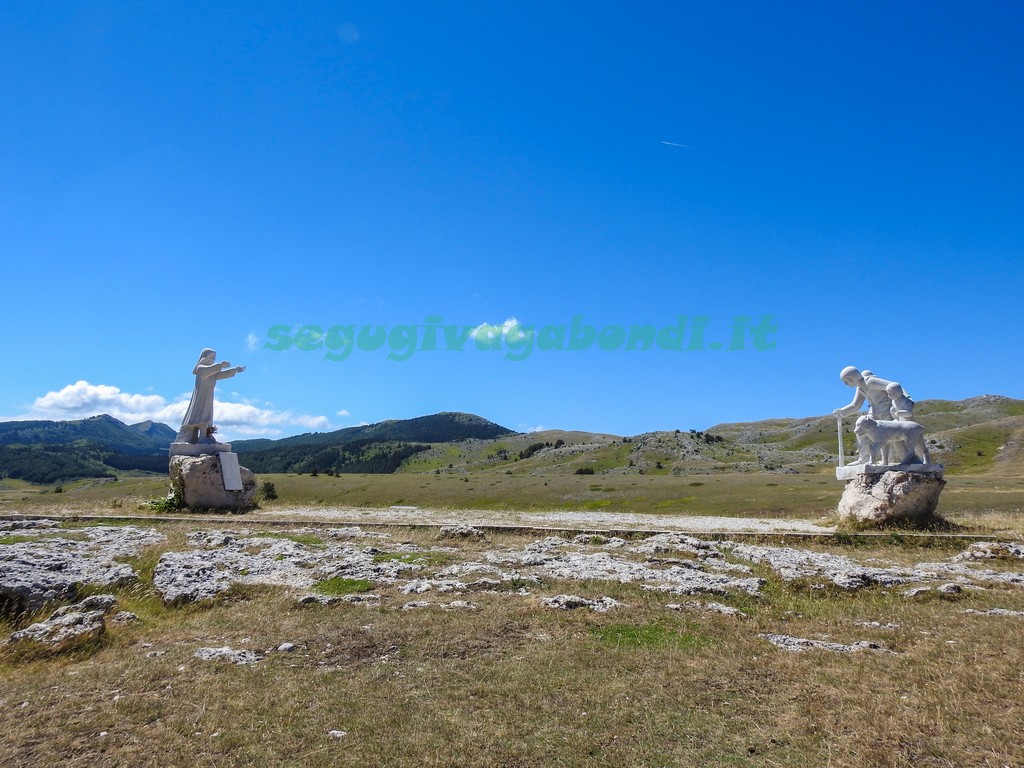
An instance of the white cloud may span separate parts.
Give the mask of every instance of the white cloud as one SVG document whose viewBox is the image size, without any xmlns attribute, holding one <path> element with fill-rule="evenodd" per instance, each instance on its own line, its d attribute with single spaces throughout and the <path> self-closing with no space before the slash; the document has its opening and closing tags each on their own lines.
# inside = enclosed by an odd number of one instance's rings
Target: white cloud
<svg viewBox="0 0 1024 768">
<path fill-rule="evenodd" d="M 249 352 L 255 352 L 259 350 L 260 344 L 260 337 L 251 332 L 247 336 L 245 342 L 246 347 Z"/>
<path fill-rule="evenodd" d="M 358 42 L 360 36 L 357 28 L 351 22 L 342 23 L 337 30 L 337 35 L 340 41 L 347 45 L 352 45 Z"/>
<path fill-rule="evenodd" d="M 482 323 L 470 331 L 470 337 L 476 340 L 479 335 L 483 334 L 485 338 L 500 338 L 516 342 L 529 337 L 533 332 L 525 329 L 515 317 L 510 317 L 504 321 L 502 325 L 497 325 L 486 323 Z"/>
<path fill-rule="evenodd" d="M 32 419 L 63 420 L 84 418 L 106 413 L 128 424 L 149 420 L 165 423 L 175 428 L 179 425 L 187 409 L 191 393 L 181 394 L 170 402 L 160 395 L 145 395 L 123 392 L 115 386 L 100 384 L 96 385 L 81 380 L 56 391 L 49 392 L 35 400 L 27 412 L 17 418 L 21 420 Z M 225 434 L 253 436 L 260 435 L 274 436 L 295 427 L 307 430 L 326 430 L 332 427 L 327 417 L 261 408 L 254 404 L 256 400 L 245 400 L 238 402 L 215 401 L 214 410 L 217 424 Z"/>
<path fill-rule="evenodd" d="M 345 409 L 344 409 L 337 411 L 336 416 L 346 417 L 350 415 L 349 411 Z"/>
</svg>

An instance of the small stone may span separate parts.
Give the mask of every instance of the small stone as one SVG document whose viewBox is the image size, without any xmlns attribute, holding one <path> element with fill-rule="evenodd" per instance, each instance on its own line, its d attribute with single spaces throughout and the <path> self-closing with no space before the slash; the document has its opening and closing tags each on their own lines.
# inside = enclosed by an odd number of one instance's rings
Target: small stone
<svg viewBox="0 0 1024 768">
<path fill-rule="evenodd" d="M 982 610 L 969 609 L 965 610 L 965 614 L 991 615 L 1001 616 L 1024 617 L 1024 611 L 1020 611 L 997 608 L 992 608 L 994 609 Z"/>
<path fill-rule="evenodd" d="M 284 642 L 278 646 L 277 651 L 280 652 L 290 652 L 294 651 L 297 647 L 295 643 L 289 642 Z"/>
<path fill-rule="evenodd" d="M 347 736 L 349 732 L 342 730 L 330 730 L 327 735 L 332 739 L 338 740 L 343 738 Z"/>
<path fill-rule="evenodd" d="M 478 606 L 475 602 L 460 600 L 456 600 L 449 603 L 441 604 L 441 608 L 451 610 L 468 610 L 473 611 L 478 610 Z"/>
<path fill-rule="evenodd" d="M 932 587 L 922 586 L 911 588 L 902 592 L 902 597 L 909 599 L 915 598 L 917 596 L 931 591 Z"/>
<path fill-rule="evenodd" d="M 298 598 L 298 603 L 301 605 L 331 605 L 341 601 L 341 598 L 337 596 L 328 596 L 316 594 L 308 594 Z"/>
<path fill-rule="evenodd" d="M 483 531 L 472 526 L 466 525 L 454 525 L 441 527 L 439 534 L 440 538 L 459 538 L 464 539 L 469 538 L 482 539 L 484 535 Z"/>
<path fill-rule="evenodd" d="M 401 606 L 401 610 L 409 610 L 427 607 L 431 604 L 426 601 L 409 601 Z"/>
<path fill-rule="evenodd" d="M 120 611 L 111 618 L 111 621 L 116 624 L 127 624 L 141 621 L 135 613 L 127 611 Z"/>
<path fill-rule="evenodd" d="M 960 594 L 964 591 L 960 584 L 952 583 L 947 583 L 941 585 L 936 588 L 938 593 L 949 595 L 956 594 Z"/>
<path fill-rule="evenodd" d="M 724 615 L 742 618 L 748 618 L 747 614 L 735 608 L 719 603 L 710 601 L 705 603 L 697 601 L 689 601 L 684 604 L 678 604 L 674 603 L 666 604 L 665 608 L 670 610 L 679 611 L 686 609 L 711 611 Z"/>
<path fill-rule="evenodd" d="M 865 641 L 860 641 L 847 645 L 831 642 L 770 633 L 764 633 L 757 635 L 784 650 L 791 652 L 801 652 L 807 650 L 824 650 L 834 652 L 857 652 L 865 650 L 882 651 L 887 651 L 876 643 Z"/>
<path fill-rule="evenodd" d="M 199 648 L 194 654 L 194 656 L 203 660 L 225 660 L 235 664 L 245 665 L 259 662 L 263 657 L 259 654 L 250 650 L 235 650 L 226 646 L 219 648 Z"/>
<path fill-rule="evenodd" d="M 608 597 L 602 597 L 596 600 L 590 600 L 577 595 L 562 594 L 547 598 L 542 598 L 541 603 L 546 607 L 561 610 L 570 610 L 585 607 L 598 612 L 604 612 L 613 607 L 622 605 L 617 601 Z"/>
</svg>

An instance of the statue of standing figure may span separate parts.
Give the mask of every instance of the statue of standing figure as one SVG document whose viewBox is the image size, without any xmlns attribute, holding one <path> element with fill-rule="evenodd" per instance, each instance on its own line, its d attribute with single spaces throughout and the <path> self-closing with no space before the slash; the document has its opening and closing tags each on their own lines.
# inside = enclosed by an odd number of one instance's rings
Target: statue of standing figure
<svg viewBox="0 0 1024 768">
<path fill-rule="evenodd" d="M 214 392 L 217 381 L 230 378 L 245 370 L 244 366 L 231 367 L 229 361 L 216 362 L 216 352 L 208 348 L 202 350 L 200 357 L 193 370 L 195 377 L 194 389 L 189 406 L 175 440 L 176 443 L 217 443 L 214 437 L 213 414 Z"/>
</svg>

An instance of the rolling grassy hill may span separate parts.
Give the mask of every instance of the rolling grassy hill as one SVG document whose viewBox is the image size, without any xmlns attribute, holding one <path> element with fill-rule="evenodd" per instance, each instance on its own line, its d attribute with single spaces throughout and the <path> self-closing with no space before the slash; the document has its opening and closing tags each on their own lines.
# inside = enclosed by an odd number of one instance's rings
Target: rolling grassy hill
<svg viewBox="0 0 1024 768">
<path fill-rule="evenodd" d="M 477 473 L 490 472 L 519 475 L 570 474 L 592 470 L 596 474 L 692 475 L 762 472 L 784 474 L 831 473 L 838 453 L 836 421 L 830 416 L 772 419 L 755 422 L 720 424 L 705 431 L 679 430 L 646 433 L 630 437 L 584 432 L 546 431 L 487 440 L 465 440 L 436 445 L 407 459 L 400 468 L 401 472 Z M 1024 471 L 1024 401 L 988 395 L 961 401 L 921 401 L 915 414 L 928 431 L 928 444 L 934 460 L 945 464 L 951 473 L 978 473 L 1015 474 Z M 844 443 L 848 462 L 855 450 L 850 417 L 845 422 Z"/>
</svg>

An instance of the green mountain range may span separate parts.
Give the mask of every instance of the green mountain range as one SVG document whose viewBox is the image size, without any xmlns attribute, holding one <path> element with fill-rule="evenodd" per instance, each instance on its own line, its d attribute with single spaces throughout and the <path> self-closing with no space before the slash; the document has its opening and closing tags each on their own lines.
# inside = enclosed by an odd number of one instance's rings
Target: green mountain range
<svg viewBox="0 0 1024 768">
<path fill-rule="evenodd" d="M 128 425 L 108 415 L 101 415 L 80 420 L 68 421 L 22 421 L 0 422 L 0 477 L 9 477 L 37 483 L 53 483 L 88 477 L 113 477 L 116 471 L 138 470 L 162 472 L 167 471 L 167 448 L 177 432 L 166 425 L 149 421 Z"/>
<path fill-rule="evenodd" d="M 150 421 L 128 425 L 108 415 L 101 415 L 72 421 L 18 421 L 0 422 L 0 445 L 67 445 L 80 441 L 91 442 L 127 454 L 143 455 L 165 450 L 177 433 L 168 426 Z"/>
</svg>

